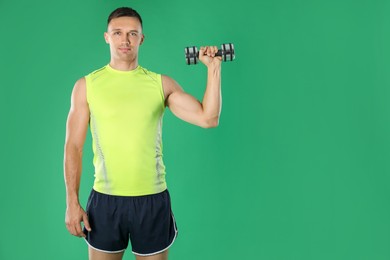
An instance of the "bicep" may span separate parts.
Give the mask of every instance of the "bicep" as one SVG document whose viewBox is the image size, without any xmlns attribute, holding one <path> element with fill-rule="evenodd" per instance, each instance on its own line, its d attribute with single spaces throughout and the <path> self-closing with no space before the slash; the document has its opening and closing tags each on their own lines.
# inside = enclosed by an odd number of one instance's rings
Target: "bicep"
<svg viewBox="0 0 390 260">
<path fill-rule="evenodd" d="M 191 95 L 187 93 L 182 89 L 180 85 L 170 78 L 165 76 L 163 79 L 163 83 L 166 89 L 168 90 L 169 94 L 167 98 L 166 103 L 169 108 L 175 116 L 185 121 L 195 125 L 202 125 L 203 108 L 201 102 Z"/>
<path fill-rule="evenodd" d="M 174 114 L 178 117 L 186 121 L 190 119 L 195 116 L 200 116 L 202 112 L 202 106 L 200 102 L 194 97 L 189 94 L 188 94 L 183 91 L 176 91 L 171 94 L 168 98 L 168 100 L 167 104 L 169 108 L 172 112 Z"/>
<path fill-rule="evenodd" d="M 84 78 L 77 81 L 73 89 L 71 99 L 71 105 L 67 120 L 66 133 L 66 144 L 81 150 L 83 146 L 85 139 L 89 121 L 89 109 L 86 97 L 86 84 Z"/>
</svg>

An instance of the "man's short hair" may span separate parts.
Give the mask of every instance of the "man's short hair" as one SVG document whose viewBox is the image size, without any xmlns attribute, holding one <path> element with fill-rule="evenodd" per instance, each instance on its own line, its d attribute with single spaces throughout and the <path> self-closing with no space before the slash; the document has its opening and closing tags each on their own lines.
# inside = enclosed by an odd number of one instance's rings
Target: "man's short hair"
<svg viewBox="0 0 390 260">
<path fill-rule="evenodd" d="M 109 24 L 112 19 L 122 17 L 134 17 L 138 19 L 141 25 L 141 29 L 142 27 L 142 19 L 138 12 L 135 10 L 129 7 L 122 7 L 115 9 L 109 16 L 107 21 L 107 25 Z"/>
</svg>

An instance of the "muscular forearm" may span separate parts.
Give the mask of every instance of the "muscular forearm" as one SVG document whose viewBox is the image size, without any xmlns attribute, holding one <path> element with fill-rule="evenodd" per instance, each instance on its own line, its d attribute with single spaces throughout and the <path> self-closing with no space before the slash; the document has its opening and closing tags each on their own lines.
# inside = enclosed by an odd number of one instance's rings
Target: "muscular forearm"
<svg viewBox="0 0 390 260">
<path fill-rule="evenodd" d="M 203 109 L 203 114 L 206 121 L 208 125 L 214 126 L 218 125 L 219 118 L 221 111 L 222 100 L 221 91 L 221 66 L 210 66 L 206 69 L 208 70 L 207 83 L 206 91 L 205 92 L 202 103 Z"/>
<path fill-rule="evenodd" d="M 64 174 L 66 189 L 66 195 L 67 205 L 75 204 L 79 204 L 78 196 L 80 183 L 82 164 L 82 150 L 76 148 L 69 145 L 65 145 L 64 160 Z"/>
</svg>

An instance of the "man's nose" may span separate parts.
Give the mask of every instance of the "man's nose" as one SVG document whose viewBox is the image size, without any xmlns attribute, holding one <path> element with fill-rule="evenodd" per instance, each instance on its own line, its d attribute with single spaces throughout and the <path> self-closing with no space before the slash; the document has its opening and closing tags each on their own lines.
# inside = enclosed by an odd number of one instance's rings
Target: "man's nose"
<svg viewBox="0 0 390 260">
<path fill-rule="evenodd" d="M 122 39 L 122 43 L 130 44 L 130 36 L 126 34 L 123 34 L 121 41 Z"/>
</svg>

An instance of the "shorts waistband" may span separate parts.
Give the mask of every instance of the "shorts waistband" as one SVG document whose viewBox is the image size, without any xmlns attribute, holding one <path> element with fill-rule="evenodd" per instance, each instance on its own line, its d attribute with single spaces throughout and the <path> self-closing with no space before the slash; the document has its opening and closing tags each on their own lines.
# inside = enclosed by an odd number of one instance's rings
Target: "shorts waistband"
<svg viewBox="0 0 390 260">
<path fill-rule="evenodd" d="M 92 193 L 93 192 L 100 195 L 113 197 L 122 198 L 144 198 L 154 196 L 168 192 L 168 189 L 166 189 L 161 192 L 156 193 L 152 194 L 141 195 L 135 196 L 118 195 L 116 195 L 108 194 L 97 191 L 94 189 L 92 189 Z"/>
</svg>

